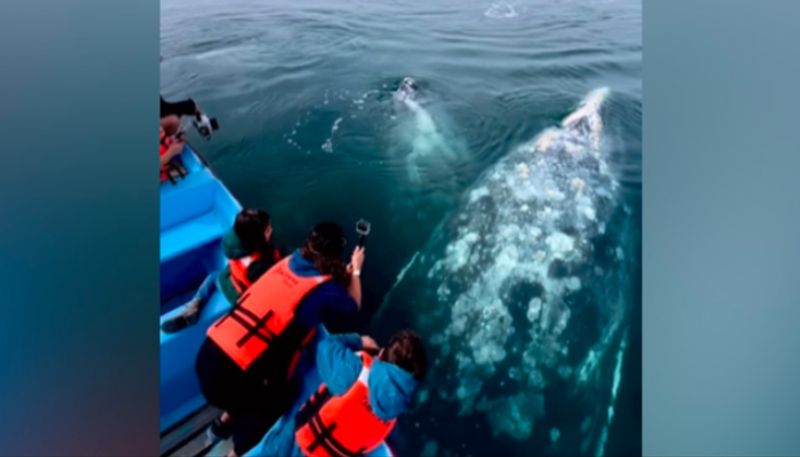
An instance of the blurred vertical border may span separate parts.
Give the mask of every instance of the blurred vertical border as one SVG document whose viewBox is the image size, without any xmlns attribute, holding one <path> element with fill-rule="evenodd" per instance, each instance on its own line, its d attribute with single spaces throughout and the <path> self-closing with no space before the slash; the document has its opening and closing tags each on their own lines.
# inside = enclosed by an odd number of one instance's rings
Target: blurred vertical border
<svg viewBox="0 0 800 457">
<path fill-rule="evenodd" d="M 643 454 L 665 456 L 800 455 L 800 248 L 800 148 L 798 144 L 800 95 L 800 2 L 789 0 L 644 0 L 643 234 Z"/>
<path fill-rule="evenodd" d="M 159 1 L 155 0 L 5 0 L 0 3 L 0 206 L 0 287 L 3 303 L 0 324 L 0 455 L 156 455 L 158 451 L 158 236 L 158 179 L 156 175 L 156 126 L 159 83 Z"/>
</svg>

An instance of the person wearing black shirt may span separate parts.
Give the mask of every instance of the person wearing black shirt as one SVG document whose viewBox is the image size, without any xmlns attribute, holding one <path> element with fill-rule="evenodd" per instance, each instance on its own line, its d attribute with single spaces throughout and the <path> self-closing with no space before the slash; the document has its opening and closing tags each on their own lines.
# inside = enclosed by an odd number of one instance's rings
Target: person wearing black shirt
<svg viewBox="0 0 800 457">
<path fill-rule="evenodd" d="M 180 120 L 181 116 L 192 116 L 200 114 L 200 109 L 192 98 L 175 102 L 168 102 L 161 95 L 160 100 L 160 124 L 167 135 L 171 137 L 176 134 L 180 127 Z"/>
</svg>

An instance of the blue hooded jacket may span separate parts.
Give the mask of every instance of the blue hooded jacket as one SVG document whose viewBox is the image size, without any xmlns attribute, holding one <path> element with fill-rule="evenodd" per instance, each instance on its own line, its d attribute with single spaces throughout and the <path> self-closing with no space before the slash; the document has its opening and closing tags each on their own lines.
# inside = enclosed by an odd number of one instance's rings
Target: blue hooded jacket
<svg viewBox="0 0 800 457">
<path fill-rule="evenodd" d="M 305 402 L 317 389 L 323 381 L 334 395 L 340 395 L 346 392 L 357 379 L 362 367 L 361 358 L 354 352 L 362 349 L 361 337 L 357 334 L 330 335 L 321 325 L 311 351 L 305 353 L 310 356 L 304 360 L 305 377 L 303 381 L 301 398 L 279 420 L 256 447 L 249 451 L 245 456 L 276 456 L 301 457 L 302 453 L 295 443 L 294 436 L 295 427 L 294 420 L 296 413 Z M 384 420 L 390 420 L 399 416 L 411 406 L 415 394 L 419 386 L 412 374 L 390 363 L 374 359 L 368 381 L 371 407 L 377 416 Z M 316 368 L 310 363 L 316 361 Z"/>
<path fill-rule="evenodd" d="M 359 307 L 343 286 L 333 281 L 328 281 L 318 286 L 303 299 L 296 310 L 297 321 L 309 329 L 315 327 L 322 322 L 326 322 L 331 318 L 354 318 L 358 315 Z M 317 276 L 321 274 L 314 266 L 312 262 L 302 257 L 299 250 L 295 250 L 290 259 L 289 267 L 292 272 L 302 277 Z"/>
</svg>

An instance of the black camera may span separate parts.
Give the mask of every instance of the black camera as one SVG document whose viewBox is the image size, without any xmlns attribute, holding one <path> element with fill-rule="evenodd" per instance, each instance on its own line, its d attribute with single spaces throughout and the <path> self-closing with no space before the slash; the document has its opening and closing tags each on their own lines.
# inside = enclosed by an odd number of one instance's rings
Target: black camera
<svg viewBox="0 0 800 457">
<path fill-rule="evenodd" d="M 195 127 L 199 134 L 208 140 L 211 138 L 211 133 L 219 129 L 219 126 L 216 118 L 210 118 L 204 114 L 198 114 L 193 120 L 194 127 Z"/>
<path fill-rule="evenodd" d="M 356 231 L 359 236 L 357 244 L 360 247 L 364 246 L 365 241 L 370 232 L 371 224 L 367 221 L 361 218 L 356 224 Z"/>
</svg>

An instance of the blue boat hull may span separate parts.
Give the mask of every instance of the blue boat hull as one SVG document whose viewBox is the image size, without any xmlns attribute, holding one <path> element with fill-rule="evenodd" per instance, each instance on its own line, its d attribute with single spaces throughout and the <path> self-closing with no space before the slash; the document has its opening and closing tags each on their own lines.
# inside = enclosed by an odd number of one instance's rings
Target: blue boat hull
<svg viewBox="0 0 800 457">
<path fill-rule="evenodd" d="M 180 157 L 188 172 L 187 176 L 174 184 L 162 183 L 160 195 L 160 221 L 161 323 L 182 311 L 181 305 L 190 299 L 202 281 L 209 275 L 223 268 L 225 264 L 221 246 L 221 238 L 232 225 L 241 205 L 188 146 Z M 217 288 L 203 310 L 199 323 L 175 334 L 160 333 L 160 428 L 163 431 L 206 404 L 200 392 L 194 369 L 195 356 L 205 336 L 205 331 L 213 322 L 230 309 L 230 305 Z"/>
<path fill-rule="evenodd" d="M 162 183 L 160 194 L 160 275 L 161 284 L 160 323 L 182 313 L 182 305 L 192 298 L 198 287 L 207 276 L 221 270 L 226 264 L 221 245 L 222 238 L 232 225 L 242 206 L 223 184 L 188 146 L 180 156 L 188 175 L 175 183 Z M 206 402 L 200 391 L 194 368 L 196 354 L 205 338 L 207 328 L 232 307 L 217 286 L 204 308 L 197 324 L 173 334 L 160 333 L 160 429 L 162 433 L 205 406 Z M 295 407 L 307 396 L 314 392 L 320 381 L 314 365 L 307 365 L 303 374 L 303 394 Z M 384 443 L 368 457 L 392 456 L 390 449 Z M 258 455 L 263 442 L 247 455 Z"/>
</svg>

